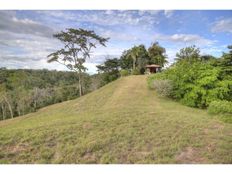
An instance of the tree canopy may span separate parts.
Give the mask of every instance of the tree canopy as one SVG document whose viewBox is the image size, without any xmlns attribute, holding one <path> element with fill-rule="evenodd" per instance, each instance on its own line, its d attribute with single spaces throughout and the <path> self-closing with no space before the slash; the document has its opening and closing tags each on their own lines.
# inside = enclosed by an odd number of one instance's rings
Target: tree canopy
<svg viewBox="0 0 232 174">
<path fill-rule="evenodd" d="M 119 59 L 115 58 L 110 59 L 108 58 L 103 64 L 99 65 L 97 65 L 98 70 L 99 74 L 100 72 L 102 76 L 102 85 L 106 84 L 112 81 L 117 79 L 119 76 L 119 70 L 120 64 Z"/>
<path fill-rule="evenodd" d="M 53 62 L 55 61 L 61 64 L 66 66 L 69 69 L 76 72 L 78 75 L 79 83 L 79 87 L 80 97 L 83 93 L 82 88 L 81 74 L 86 71 L 86 66 L 85 68 L 84 64 L 87 58 L 90 58 L 90 54 L 93 48 L 94 48 L 98 45 L 106 46 L 105 44 L 108 40 L 110 38 L 104 38 L 97 35 L 94 31 L 90 31 L 79 28 L 79 29 L 68 28 L 66 31 L 62 31 L 58 33 L 53 35 L 56 38 L 62 42 L 64 46 L 63 48 L 54 52 L 49 55 L 48 56 L 48 63 Z"/>
<path fill-rule="evenodd" d="M 174 59 L 178 62 L 182 60 L 192 61 L 199 60 L 200 58 L 200 49 L 198 48 L 194 45 L 192 46 L 186 47 L 181 49 L 176 55 L 176 59 Z"/>
<path fill-rule="evenodd" d="M 149 64 L 157 64 L 161 66 L 162 67 L 164 67 L 165 64 L 168 63 L 166 53 L 166 51 L 164 47 L 160 46 L 158 42 L 156 42 L 152 44 L 148 49 L 149 60 Z"/>
</svg>

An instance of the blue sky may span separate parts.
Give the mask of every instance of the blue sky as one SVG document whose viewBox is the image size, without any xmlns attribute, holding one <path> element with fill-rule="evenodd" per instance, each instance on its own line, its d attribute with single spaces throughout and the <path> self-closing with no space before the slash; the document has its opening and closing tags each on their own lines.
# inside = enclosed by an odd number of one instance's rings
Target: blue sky
<svg viewBox="0 0 232 174">
<path fill-rule="evenodd" d="M 106 47 L 98 47 L 92 54 L 91 59 L 87 60 L 86 65 L 89 73 L 95 73 L 97 64 L 102 63 L 107 57 L 119 57 L 123 51 L 135 45 L 143 44 L 148 48 L 152 42 L 158 41 L 160 45 L 166 48 L 166 52 L 170 63 L 174 61 L 175 55 L 181 48 L 195 44 L 196 46 L 201 48 L 201 54 L 211 54 L 215 56 L 221 56 L 222 52 L 227 52 L 227 45 L 232 44 L 232 11 L 218 10 L 214 11 L 210 10 L 200 11 L 202 10 L 190 11 L 185 10 L 175 11 L 156 10 L 148 11 L 135 10 L 131 11 L 115 10 L 96 11 L 86 10 L 78 10 L 76 11 L 0 11 L 0 66 L 10 68 L 27 68 L 40 69 L 45 68 L 49 69 L 66 70 L 65 67 L 54 63 L 48 65 L 46 56 L 53 51 L 62 47 L 62 45 L 56 39 L 52 38 L 52 34 L 70 27 L 77 28 L 81 28 L 93 30 L 98 34 L 105 37 L 111 37 Z"/>
</svg>

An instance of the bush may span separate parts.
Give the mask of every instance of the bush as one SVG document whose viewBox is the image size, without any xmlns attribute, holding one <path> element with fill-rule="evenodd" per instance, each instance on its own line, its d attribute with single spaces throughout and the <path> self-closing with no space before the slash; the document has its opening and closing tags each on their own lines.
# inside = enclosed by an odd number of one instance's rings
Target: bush
<svg viewBox="0 0 232 174">
<path fill-rule="evenodd" d="M 213 114 L 231 114 L 232 116 L 232 102 L 226 101 L 227 100 L 222 100 L 220 101 L 215 101 L 211 102 L 208 108 L 208 113 Z"/>
<path fill-rule="evenodd" d="M 172 80 L 173 89 L 172 98 L 173 98 L 188 106 L 200 108 L 207 108 L 212 101 L 220 100 L 224 100 L 231 101 L 232 97 L 232 84 L 231 80 L 225 80 L 221 74 L 221 68 L 213 66 L 210 62 L 203 63 L 198 61 L 189 63 L 190 62 L 182 61 L 172 66 L 160 73 L 149 76 L 148 81 L 148 86 L 153 89 L 153 81 L 158 80 Z"/>
<path fill-rule="evenodd" d="M 132 75 L 140 75 L 140 71 L 138 69 L 134 69 L 133 71 L 132 69 Z"/>
<path fill-rule="evenodd" d="M 124 70 L 124 69 L 120 71 L 120 75 L 123 76 L 128 76 L 129 74 L 129 70 Z"/>
<path fill-rule="evenodd" d="M 165 77 L 165 73 L 157 73 L 149 75 L 147 80 L 148 86 L 149 88 L 153 89 L 154 87 L 153 83 L 154 84 L 153 82 L 156 80 L 164 80 L 168 78 Z"/>
<path fill-rule="evenodd" d="M 154 81 L 153 82 L 153 87 L 156 91 L 159 96 L 166 97 L 171 97 L 173 92 L 173 86 L 171 81 L 169 80 L 156 80 Z"/>
</svg>

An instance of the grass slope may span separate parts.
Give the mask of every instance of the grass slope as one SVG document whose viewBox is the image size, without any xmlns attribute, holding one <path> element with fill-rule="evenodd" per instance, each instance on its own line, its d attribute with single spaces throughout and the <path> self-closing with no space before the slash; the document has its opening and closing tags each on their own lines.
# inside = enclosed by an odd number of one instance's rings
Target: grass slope
<svg viewBox="0 0 232 174">
<path fill-rule="evenodd" d="M 129 76 L 118 80 L 111 83 L 94 92 L 77 99 L 50 106 L 42 109 L 35 113 L 14 119 L 0 122 L 0 163 L 232 163 L 232 124 L 227 124 L 209 116 L 206 111 L 187 107 L 172 101 L 158 98 L 155 93 L 147 88 L 146 81 L 146 76 Z"/>
</svg>

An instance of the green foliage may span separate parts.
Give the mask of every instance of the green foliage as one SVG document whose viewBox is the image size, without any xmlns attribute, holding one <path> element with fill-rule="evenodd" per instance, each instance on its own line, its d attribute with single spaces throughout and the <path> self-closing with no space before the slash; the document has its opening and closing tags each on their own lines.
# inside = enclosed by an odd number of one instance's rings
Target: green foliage
<svg viewBox="0 0 232 174">
<path fill-rule="evenodd" d="M 132 71 L 132 75 L 140 75 L 140 70 L 136 68 L 137 69 L 133 69 Z"/>
<path fill-rule="evenodd" d="M 181 58 L 177 62 L 167 69 L 161 73 L 152 75 L 148 79 L 148 84 L 151 88 L 154 80 L 163 80 L 167 79 L 173 81 L 173 92 L 171 97 L 177 99 L 182 103 L 188 106 L 202 108 L 207 108 L 212 101 L 219 100 L 225 100 L 232 101 L 232 82 L 230 79 L 231 77 L 228 70 L 231 66 L 228 66 L 228 61 L 224 62 L 225 56 L 216 60 L 210 59 L 214 61 L 207 61 L 198 59 L 199 55 L 199 50 L 194 47 L 188 47 L 181 50 Z M 225 67 L 227 69 L 225 72 Z"/>
<path fill-rule="evenodd" d="M 229 52 L 230 53 L 223 53 L 223 55 L 221 59 L 218 60 L 220 61 L 215 61 L 215 65 L 221 67 L 222 71 L 221 71 L 223 78 L 228 80 L 232 80 L 232 46 L 228 46 Z"/>
<path fill-rule="evenodd" d="M 208 108 L 208 112 L 211 114 L 231 114 L 231 118 L 232 116 L 232 102 L 224 100 L 225 101 L 215 101 L 211 102 Z"/>
<path fill-rule="evenodd" d="M 129 55 L 130 50 L 127 50 L 123 51 L 123 52 L 121 56 L 119 62 L 120 60 L 120 65 L 121 69 L 131 70 L 133 66 L 133 60 L 128 58 L 128 53 Z"/>
<path fill-rule="evenodd" d="M 166 77 L 166 73 L 155 73 L 157 74 L 153 74 L 149 76 L 148 76 L 147 80 L 148 86 L 150 89 L 153 89 L 153 84 L 155 83 L 152 83 L 156 80 L 163 80 L 168 79 Z"/>
<path fill-rule="evenodd" d="M 149 60 L 149 64 L 156 64 L 161 66 L 162 68 L 167 62 L 168 64 L 166 53 L 165 55 L 166 51 L 164 47 L 163 49 L 162 45 L 161 47 L 158 42 L 156 42 L 152 44 L 148 49 Z"/>
<path fill-rule="evenodd" d="M 123 76 L 128 76 L 130 74 L 129 70 L 122 69 L 121 71 L 120 69 L 120 74 L 123 78 Z"/>
<path fill-rule="evenodd" d="M 173 92 L 173 86 L 171 81 L 169 80 L 154 80 L 153 83 L 153 89 L 155 89 L 158 95 L 164 97 L 171 97 Z"/>
<path fill-rule="evenodd" d="M 140 74 L 144 74 L 146 70 L 146 65 L 151 64 L 157 64 L 162 66 L 163 67 L 167 62 L 166 50 L 158 44 L 158 42 L 154 43 L 153 43 L 147 50 L 144 45 L 141 45 L 135 46 L 130 49 L 124 51 L 119 60 L 120 68 L 123 69 L 129 70 L 134 70 L 134 73 L 132 72 L 132 74 Z"/>
<path fill-rule="evenodd" d="M 192 46 L 184 48 L 181 49 L 179 53 L 176 54 L 176 57 L 178 58 L 175 59 L 177 62 L 182 60 L 193 61 L 202 59 L 199 57 L 201 57 L 200 54 L 200 50 L 198 47 L 197 49 L 195 45 Z"/>
<path fill-rule="evenodd" d="M 2 83 L 0 85 L 0 120 L 8 119 L 8 118 L 20 116 L 37 110 L 40 108 L 56 103 L 76 98 L 79 96 L 79 91 L 77 83 L 78 79 L 74 72 L 51 71 L 45 70 L 8 70 L 2 68 L 0 71 L 0 79 Z M 82 74 L 83 86 L 83 92 L 87 93 L 100 87 L 101 86 L 95 82 L 97 81 L 92 82 L 93 77 L 87 74 Z M 98 77 L 95 74 L 94 78 Z"/>
<path fill-rule="evenodd" d="M 121 57 L 120 58 L 120 65 L 122 69 L 128 69 L 126 70 L 135 69 L 137 68 L 142 73 L 144 73 L 144 69 L 147 64 L 149 60 L 148 52 L 147 51 L 144 45 L 138 45 L 140 46 L 135 46 L 128 50 L 124 51 Z"/>
<path fill-rule="evenodd" d="M 90 54 L 93 48 L 96 48 L 97 44 L 101 45 L 102 46 L 106 46 L 105 44 L 108 40 L 110 38 L 104 38 L 99 36 L 93 31 L 85 30 L 80 28 L 78 29 L 69 28 L 65 30 L 67 31 L 62 31 L 58 33 L 53 35 L 54 37 L 61 41 L 64 46 L 63 47 L 63 48 L 55 52 L 54 52 L 47 56 L 48 58 L 48 63 L 55 62 L 57 62 L 65 66 L 72 71 L 76 72 L 78 76 L 79 94 L 81 96 L 84 94 L 82 88 L 83 81 L 82 80 L 82 73 L 86 71 L 87 68 L 85 68 L 84 64 L 87 58 L 90 58 Z"/>
<path fill-rule="evenodd" d="M 115 80 L 120 77 L 119 68 L 120 64 L 118 59 L 116 58 L 112 58 L 114 59 L 108 59 L 101 65 L 97 65 L 98 71 L 100 73 L 102 82 L 101 81 L 102 85 L 102 86 L 106 84 Z"/>
</svg>

